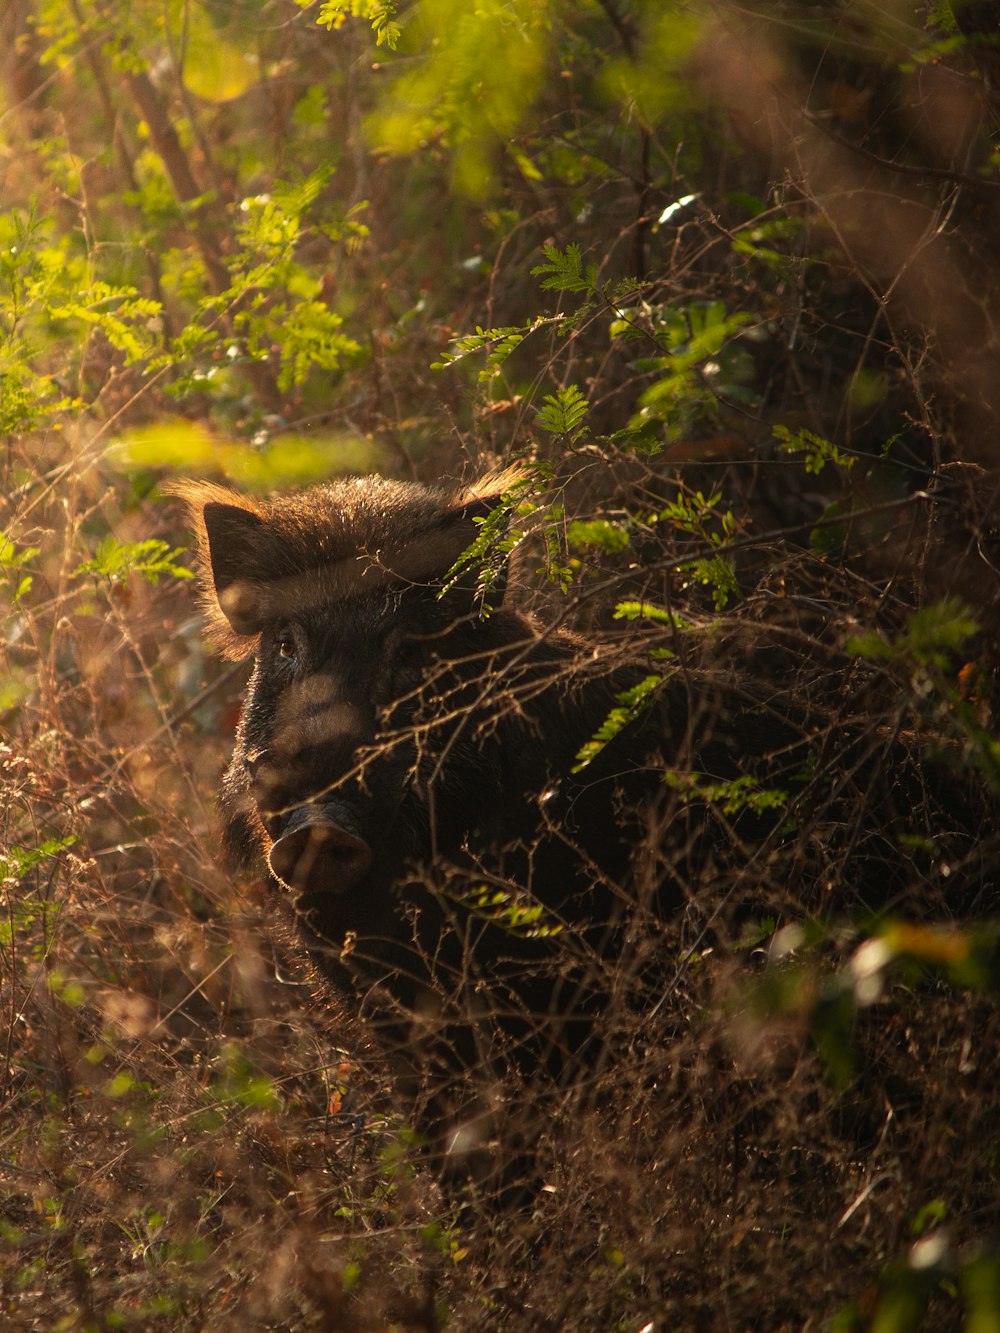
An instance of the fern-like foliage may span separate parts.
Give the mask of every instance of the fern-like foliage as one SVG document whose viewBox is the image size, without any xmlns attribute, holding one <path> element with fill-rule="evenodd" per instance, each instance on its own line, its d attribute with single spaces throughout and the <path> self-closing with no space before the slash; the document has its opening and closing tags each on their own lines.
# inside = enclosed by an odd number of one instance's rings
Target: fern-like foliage
<svg viewBox="0 0 1000 1333">
<path fill-rule="evenodd" d="M 439 359 L 431 364 L 431 369 L 440 371 L 484 349 L 487 353 L 486 363 L 478 377 L 481 383 L 493 379 L 500 371 L 504 363 L 529 335 L 539 328 L 557 321 L 539 316 L 526 325 L 489 328 L 477 326 L 475 332 L 452 340 L 452 349 L 442 353 Z"/>
<path fill-rule="evenodd" d="M 804 465 L 807 472 L 817 475 L 829 464 L 849 472 L 857 459 L 811 431 L 803 429 L 793 432 L 785 426 L 779 424 L 772 427 L 773 436 L 780 442 L 779 446 L 782 451 L 790 454 L 803 456 Z"/>
<path fill-rule="evenodd" d="M 192 571 L 177 562 L 185 553 L 183 548 L 170 549 L 167 543 L 156 538 L 133 543 L 123 543 L 110 536 L 99 544 L 94 558 L 79 565 L 72 571 L 75 576 L 94 574 L 121 581 L 135 572 L 155 585 L 163 574 L 185 579 L 193 578 Z"/>
<path fill-rule="evenodd" d="M 581 748 L 571 772 L 577 773 L 585 769 L 624 728 L 652 704 L 657 692 L 666 678 L 662 675 L 650 674 L 633 686 L 618 695 L 616 704 L 596 732 Z"/>
<path fill-rule="evenodd" d="M 384 46 L 395 51 L 401 34 L 401 29 L 397 21 L 397 6 L 389 0 L 323 0 L 315 23 L 332 31 L 342 28 L 350 16 L 361 17 L 369 21 L 378 46 Z M 312 0 L 295 0 L 304 9 Z"/>
<path fill-rule="evenodd" d="M 584 267 L 580 246 L 576 243 L 570 243 L 563 252 L 552 243 L 542 246 L 546 262 L 530 269 L 532 276 L 539 276 L 542 280 L 540 284 L 543 289 L 577 293 L 597 290 L 598 284 L 597 267 L 591 264 Z"/>
<path fill-rule="evenodd" d="M 535 477 L 529 475 L 516 481 L 487 516 L 472 519 L 478 527 L 477 535 L 448 572 L 438 597 L 444 597 L 469 570 L 478 569 L 476 593 L 482 618 L 490 615 L 492 590 L 503 580 L 507 557 L 526 536 L 524 527 L 515 523 L 515 519 L 523 519 L 534 513 L 537 507 L 529 496 L 536 483 Z"/>
<path fill-rule="evenodd" d="M 572 442 L 576 442 L 585 431 L 584 423 L 589 407 L 588 400 L 577 385 L 569 385 L 558 389 L 555 395 L 546 395 L 537 416 L 537 425 L 550 433 L 564 435 Z"/>
<path fill-rule="evenodd" d="M 680 795 L 685 802 L 700 800 L 715 806 L 728 816 L 733 816 L 745 810 L 759 814 L 784 808 L 788 800 L 788 793 L 779 788 L 761 788 L 747 775 L 725 781 L 713 781 L 702 775 L 668 769 L 663 776 L 664 783 Z"/>
</svg>

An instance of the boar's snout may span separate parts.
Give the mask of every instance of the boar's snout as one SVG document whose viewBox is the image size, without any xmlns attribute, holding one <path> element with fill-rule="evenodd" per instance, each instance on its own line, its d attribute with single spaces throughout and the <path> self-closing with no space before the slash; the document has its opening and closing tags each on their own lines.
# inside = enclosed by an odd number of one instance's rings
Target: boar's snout
<svg viewBox="0 0 1000 1333">
<path fill-rule="evenodd" d="M 291 811 L 284 823 L 282 835 L 274 841 L 268 854 L 268 863 L 274 876 L 297 895 L 337 894 L 350 890 L 362 882 L 370 867 L 373 855 L 367 844 L 340 824 L 320 805 L 305 805 Z"/>
</svg>

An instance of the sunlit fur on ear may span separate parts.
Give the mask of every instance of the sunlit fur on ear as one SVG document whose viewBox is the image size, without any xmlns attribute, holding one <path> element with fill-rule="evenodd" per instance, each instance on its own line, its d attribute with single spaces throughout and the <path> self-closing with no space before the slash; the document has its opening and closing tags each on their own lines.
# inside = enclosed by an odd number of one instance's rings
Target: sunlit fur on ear
<svg viewBox="0 0 1000 1333">
<path fill-rule="evenodd" d="M 252 651 L 255 639 L 235 632 L 221 606 L 212 571 L 211 550 L 204 517 L 205 505 L 213 503 L 224 504 L 243 509 L 266 521 L 268 504 L 223 486 L 204 481 L 179 481 L 164 487 L 165 493 L 178 496 L 187 508 L 190 525 L 195 534 L 197 545 L 199 588 L 199 600 L 206 617 L 207 634 L 214 648 L 230 660 L 242 660 Z"/>
<path fill-rule="evenodd" d="M 530 481 L 533 475 L 527 466 L 520 464 L 513 464 L 505 468 L 488 472 L 465 487 L 456 497 L 456 505 L 479 504 L 486 510 L 494 508 L 501 502 L 502 498 L 516 487 Z"/>
<path fill-rule="evenodd" d="M 468 486 L 458 498 L 458 503 L 465 511 L 468 518 L 478 517 L 487 518 L 495 512 L 506 496 L 510 497 L 515 513 L 520 499 L 531 498 L 537 507 L 536 494 L 540 488 L 541 479 L 536 471 L 524 464 L 512 464 L 506 468 L 488 472 Z M 502 568 L 493 570 L 489 590 L 489 601 L 494 608 L 508 603 L 509 589 L 518 587 L 523 573 L 525 552 L 516 548 L 504 557 Z M 504 518 L 504 528 L 509 521 L 521 529 L 526 524 L 523 518 L 514 518 L 512 512 Z M 474 525 L 466 547 L 479 536 L 481 529 Z M 470 575 L 474 575 L 478 584 L 478 571 L 473 568 L 466 572 L 463 581 L 468 584 Z M 460 558 L 462 551 L 455 551 L 452 562 Z"/>
</svg>

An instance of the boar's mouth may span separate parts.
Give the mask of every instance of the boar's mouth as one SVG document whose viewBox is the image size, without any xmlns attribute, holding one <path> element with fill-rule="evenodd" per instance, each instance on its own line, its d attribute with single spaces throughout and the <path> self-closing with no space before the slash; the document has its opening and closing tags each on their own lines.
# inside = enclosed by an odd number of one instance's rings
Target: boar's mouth
<svg viewBox="0 0 1000 1333">
<path fill-rule="evenodd" d="M 371 866 L 372 854 L 367 844 L 337 821 L 321 804 L 300 806 L 288 815 L 282 835 L 272 844 L 268 854 L 268 864 L 274 876 L 296 896 L 338 894 L 351 890 L 360 884 Z"/>
</svg>

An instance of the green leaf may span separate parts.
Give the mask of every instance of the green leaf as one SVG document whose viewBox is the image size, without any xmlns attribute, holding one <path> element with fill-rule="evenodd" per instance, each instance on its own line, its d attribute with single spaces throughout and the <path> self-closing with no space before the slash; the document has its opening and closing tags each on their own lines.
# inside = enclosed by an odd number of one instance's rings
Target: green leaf
<svg viewBox="0 0 1000 1333">
<path fill-rule="evenodd" d="M 0 855 L 0 880 L 20 877 L 33 867 L 73 845 L 76 841 L 75 835 L 62 838 L 47 839 L 36 847 L 27 849 L 15 846 L 10 848 L 5 855 Z"/>
<path fill-rule="evenodd" d="M 872 659 L 894 659 L 941 671 L 948 670 L 950 656 L 962 649 L 968 639 L 979 631 L 978 623 L 960 598 L 946 597 L 910 614 L 906 631 L 892 642 L 876 631 L 850 637 L 847 642 L 847 651 Z"/>
<path fill-rule="evenodd" d="M 533 267 L 530 271 L 533 276 L 541 276 L 543 280 L 540 285 L 543 289 L 572 292 L 594 291 L 597 287 L 597 268 L 591 264 L 584 271 L 580 247 L 577 243 L 570 243 L 563 252 L 554 245 L 549 244 L 542 246 L 547 263 Z"/>
<path fill-rule="evenodd" d="M 965 1333 L 1000 1333 L 1000 1255 L 994 1251 L 975 1254 L 961 1267 L 961 1287 L 965 1303 Z"/>
<path fill-rule="evenodd" d="M 596 732 L 581 748 L 571 771 L 575 774 L 587 767 L 601 752 L 635 717 L 650 707 L 666 677 L 652 674 L 646 676 L 634 686 L 617 695 L 617 702 Z"/>
<path fill-rule="evenodd" d="M 614 618 L 632 621 L 643 619 L 669 625 L 676 630 L 686 630 L 694 628 L 693 622 L 678 613 L 648 602 L 630 601 L 622 601 L 615 606 Z"/>
<path fill-rule="evenodd" d="M 825 439 L 806 429 L 801 429 L 794 433 L 781 424 L 772 427 L 773 436 L 781 442 L 780 447 L 786 453 L 803 455 L 806 471 L 817 476 L 829 464 L 850 472 L 856 461 L 855 457 L 844 452 Z"/>
<path fill-rule="evenodd" d="M 720 554 L 698 559 L 684 564 L 681 568 L 690 573 L 695 580 L 711 590 L 714 608 L 719 611 L 724 610 L 732 599 L 739 596 L 739 586 L 733 562 L 729 557 Z"/>
<path fill-rule="evenodd" d="M 578 548 L 586 546 L 596 546 L 608 554 L 616 554 L 630 546 L 631 539 L 627 524 L 608 520 L 597 519 L 588 521 L 576 520 L 569 523 L 566 532 L 566 540 L 571 548 Z"/>
<path fill-rule="evenodd" d="M 547 395 L 543 401 L 543 407 L 538 411 L 537 424 L 543 429 L 552 433 L 564 434 L 572 441 L 576 441 L 584 431 L 583 424 L 589 408 L 588 399 L 575 384 L 558 388 L 556 395 Z"/>
<path fill-rule="evenodd" d="M 183 10 L 183 27 L 180 46 L 183 56 L 182 76 L 185 87 L 204 101 L 222 103 L 239 97 L 258 80 L 260 71 L 251 51 L 225 40 L 216 29 L 201 3 L 187 3 Z"/>
<path fill-rule="evenodd" d="M 277 436 L 270 444 L 261 447 L 216 437 L 202 425 L 182 419 L 168 419 L 127 433 L 109 455 L 118 466 L 129 469 L 165 469 L 183 474 L 218 473 L 244 486 L 260 491 L 321 481 L 329 476 L 346 472 L 368 473 L 378 465 L 378 456 L 371 442 L 351 435 L 306 437 L 290 434 Z"/>
<path fill-rule="evenodd" d="M 11 569 L 17 569 L 39 554 L 39 548 L 31 547 L 24 547 L 18 550 L 14 543 L 0 532 L 0 567 Z"/>
<path fill-rule="evenodd" d="M 376 45 L 395 50 L 402 31 L 396 21 L 397 15 L 396 5 L 388 0 L 323 0 L 315 23 L 332 31 L 341 29 L 349 16 L 363 17 L 369 21 L 376 38 Z M 296 0 L 304 8 L 310 0 Z"/>
<path fill-rule="evenodd" d="M 193 577 L 192 571 L 176 562 L 184 553 L 182 548 L 170 549 L 167 543 L 156 538 L 134 543 L 123 543 L 109 536 L 99 544 L 95 558 L 79 565 L 72 571 L 73 575 L 99 574 L 110 579 L 125 580 L 132 573 L 139 574 L 155 585 L 162 573 L 185 579 Z"/>
<path fill-rule="evenodd" d="M 431 369 L 440 371 L 479 351 L 486 350 L 488 354 L 485 368 L 479 375 L 480 382 L 485 382 L 495 377 L 506 360 L 532 332 L 541 327 L 553 324 L 553 320 L 539 316 L 529 324 L 521 326 L 496 327 L 487 329 L 477 326 L 475 333 L 461 336 L 452 340 L 453 350 L 442 353 L 439 360 L 431 364 Z"/>
<path fill-rule="evenodd" d="M 461 892 L 447 891 L 447 896 L 462 905 L 477 917 L 498 926 L 509 934 L 524 939 L 552 938 L 562 932 L 562 923 L 553 917 L 551 911 L 524 891 L 511 891 L 482 884 Z"/>
<path fill-rule="evenodd" d="M 667 769 L 663 776 L 664 783 L 679 794 L 686 801 L 703 801 L 716 806 L 727 816 L 732 816 L 746 810 L 761 814 L 771 810 L 782 810 L 788 802 L 788 793 L 781 789 L 759 787 L 753 778 L 747 775 L 725 781 L 715 782 L 708 780 L 704 775 Z"/>
<path fill-rule="evenodd" d="M 443 599 L 468 570 L 478 568 L 476 594 L 481 616 L 485 619 L 490 613 L 490 592 L 503 574 L 509 554 L 525 536 L 524 531 L 512 523 L 515 516 L 527 516 L 537 508 L 528 496 L 536 482 L 534 476 L 526 476 L 516 481 L 486 517 L 474 519 L 478 526 L 477 536 L 448 571 L 438 596 Z"/>
</svg>

